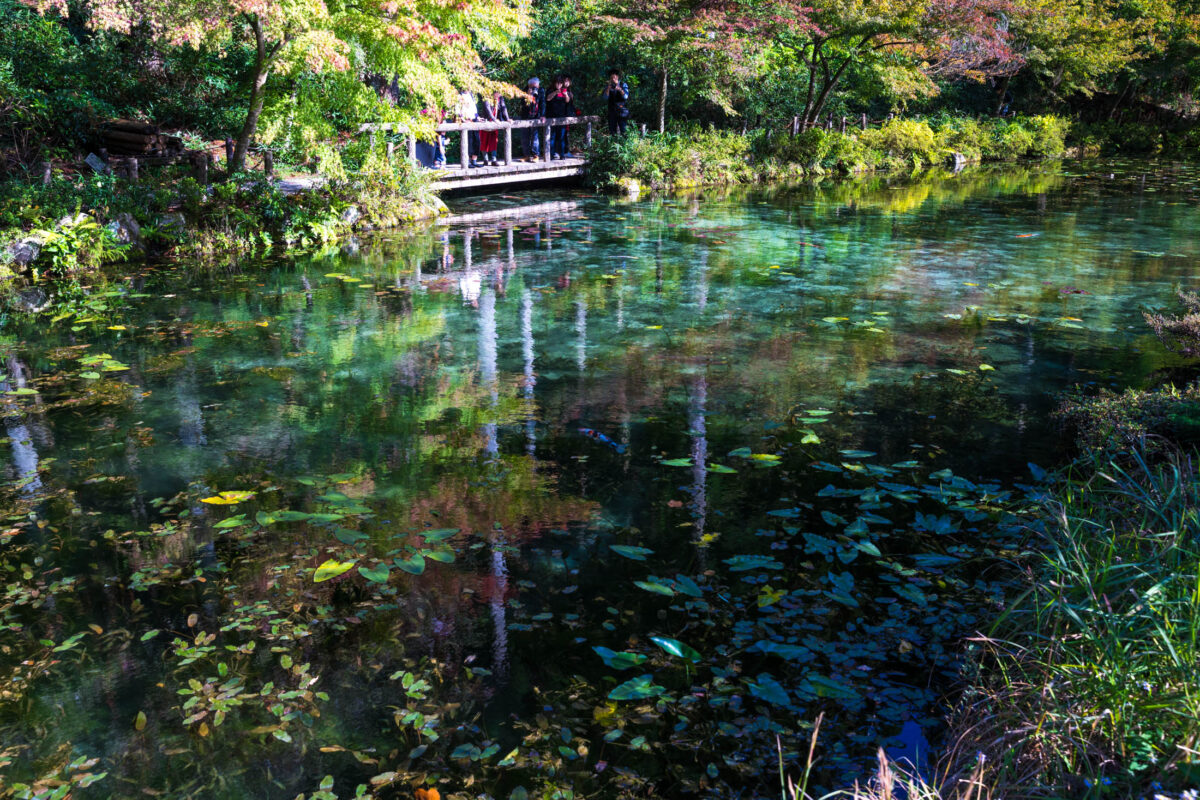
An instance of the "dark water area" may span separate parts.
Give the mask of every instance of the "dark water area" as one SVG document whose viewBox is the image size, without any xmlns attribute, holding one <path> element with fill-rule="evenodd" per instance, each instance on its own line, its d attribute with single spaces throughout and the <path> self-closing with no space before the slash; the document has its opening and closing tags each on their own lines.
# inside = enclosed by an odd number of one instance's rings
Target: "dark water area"
<svg viewBox="0 0 1200 800">
<path fill-rule="evenodd" d="M 552 199 L 576 204 L 546 217 L 500 218 L 375 237 L 322 252 L 213 266 L 177 263 L 147 267 L 117 286 L 116 312 L 10 323 L 3 349 L 0 566 L 8 577 L 0 612 L 0 781 L 73 780 L 78 797 L 355 797 L 411 797 L 415 786 L 436 786 L 443 796 L 756 796 L 778 792 L 778 746 L 795 775 L 815 716 L 825 713 L 818 780 L 832 789 L 854 779 L 908 725 L 937 746 L 939 703 L 959 670 L 963 637 L 987 624 L 1012 588 L 1003 557 L 1022 542 L 1039 472 L 1070 455 L 1051 415 L 1063 390 L 1147 386 L 1172 364 L 1140 318 L 1194 280 L 1200 170 L 1175 164 L 1103 161 L 986 169 L 900 180 L 876 179 L 626 202 L 582 194 L 456 199 L 454 211 L 474 215 Z"/>
</svg>

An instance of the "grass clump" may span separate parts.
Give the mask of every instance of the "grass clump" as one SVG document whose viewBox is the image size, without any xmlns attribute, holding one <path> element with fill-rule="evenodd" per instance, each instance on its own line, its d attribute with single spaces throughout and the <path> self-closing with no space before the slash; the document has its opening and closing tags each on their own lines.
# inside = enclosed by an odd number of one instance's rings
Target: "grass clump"
<svg viewBox="0 0 1200 800">
<path fill-rule="evenodd" d="M 988 776 L 1005 797 L 1135 797 L 1162 787 L 1178 790 L 1195 785 L 1200 724 L 1200 482 L 1194 453 L 1135 445 L 1119 460 L 1100 455 L 1075 467 L 1045 502 L 1045 523 L 1027 564 L 1028 588 L 982 643 L 979 682 L 968 698 L 959 740 L 994 756 Z"/>
</svg>

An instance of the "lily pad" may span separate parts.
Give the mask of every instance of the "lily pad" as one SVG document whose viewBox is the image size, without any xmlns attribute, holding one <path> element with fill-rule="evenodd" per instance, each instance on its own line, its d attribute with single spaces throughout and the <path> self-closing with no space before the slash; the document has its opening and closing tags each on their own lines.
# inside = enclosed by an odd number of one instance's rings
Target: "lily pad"
<svg viewBox="0 0 1200 800">
<path fill-rule="evenodd" d="M 348 561 L 344 562 L 333 559 L 329 559 L 320 565 L 317 569 L 313 577 L 313 582 L 324 582 L 341 575 L 348 571 L 355 566 L 356 561 Z"/>
<path fill-rule="evenodd" d="M 630 559 L 640 561 L 646 561 L 646 556 L 655 553 L 652 549 L 637 546 L 619 545 L 610 545 L 610 549 L 617 554 Z"/>
<path fill-rule="evenodd" d="M 653 675 L 645 674 L 629 680 L 617 686 L 609 693 L 608 698 L 614 700 L 627 700 L 644 699 L 661 695 L 666 691 L 664 687 L 653 683 Z"/>
</svg>

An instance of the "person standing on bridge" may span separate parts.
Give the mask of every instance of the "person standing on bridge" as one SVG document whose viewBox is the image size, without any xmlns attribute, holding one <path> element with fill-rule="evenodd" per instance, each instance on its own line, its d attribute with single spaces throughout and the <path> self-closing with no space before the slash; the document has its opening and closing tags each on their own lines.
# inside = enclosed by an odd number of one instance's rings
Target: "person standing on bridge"
<svg viewBox="0 0 1200 800">
<path fill-rule="evenodd" d="M 460 92 L 456 112 L 457 121 L 461 123 L 477 121 L 478 117 L 478 108 L 475 95 L 465 88 Z M 464 163 L 461 168 L 477 168 L 476 157 L 480 150 L 479 131 L 463 131 L 462 135 L 468 138 L 469 165 Z"/>
<path fill-rule="evenodd" d="M 536 120 L 545 117 L 546 91 L 541 88 L 539 77 L 530 77 L 526 88 L 527 98 L 523 101 L 520 111 L 521 118 L 527 120 Z M 540 133 L 537 127 L 522 128 L 522 150 L 527 160 L 532 162 L 537 160 L 540 152 Z"/>
<path fill-rule="evenodd" d="M 566 79 L 561 76 L 555 80 L 555 91 L 546 99 L 546 118 L 551 119 L 559 119 L 575 115 L 573 97 Z M 551 158 L 556 161 L 567 156 L 567 126 L 560 125 L 552 128 L 551 135 Z"/>
<path fill-rule="evenodd" d="M 609 135 L 625 135 L 629 116 L 627 104 L 629 97 L 629 87 L 622 79 L 620 71 L 613 68 L 609 73 L 609 79 L 602 91 L 602 95 L 608 100 L 608 111 L 607 115 Z"/>
<path fill-rule="evenodd" d="M 510 119 L 503 96 L 498 92 L 494 92 L 491 97 L 483 99 L 481 117 L 484 121 L 493 122 L 506 122 Z M 481 157 L 485 165 L 498 165 L 497 155 L 499 138 L 499 131 L 480 131 L 480 141 Z"/>
</svg>

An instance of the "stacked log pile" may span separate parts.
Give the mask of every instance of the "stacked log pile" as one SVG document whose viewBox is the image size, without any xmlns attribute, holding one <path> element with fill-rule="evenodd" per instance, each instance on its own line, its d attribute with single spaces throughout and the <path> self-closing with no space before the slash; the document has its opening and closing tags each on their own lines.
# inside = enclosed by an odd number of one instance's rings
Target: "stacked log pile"
<svg viewBox="0 0 1200 800">
<path fill-rule="evenodd" d="M 109 152 L 116 155 L 147 156 L 169 156 L 183 153 L 184 147 L 182 140 L 176 136 L 164 134 L 154 124 L 125 120 L 113 120 L 101 126 L 98 133 L 99 144 Z"/>
</svg>

